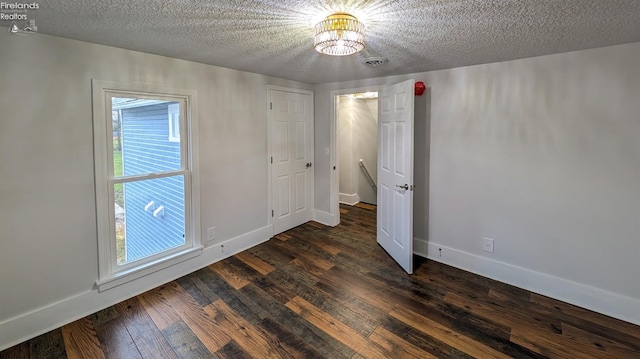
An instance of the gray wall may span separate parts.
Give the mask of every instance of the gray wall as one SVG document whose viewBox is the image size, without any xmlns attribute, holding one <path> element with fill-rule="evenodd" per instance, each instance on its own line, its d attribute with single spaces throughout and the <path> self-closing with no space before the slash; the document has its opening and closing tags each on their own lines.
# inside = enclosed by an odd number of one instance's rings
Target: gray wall
<svg viewBox="0 0 640 359">
<path fill-rule="evenodd" d="M 358 187 L 358 194 L 361 202 L 373 204 L 377 204 L 377 195 L 376 190 L 370 184 L 362 170 L 359 166 L 359 158 L 363 160 L 373 180 L 377 183 L 377 136 L 378 130 L 377 123 L 378 113 L 377 108 L 378 99 L 366 99 L 364 98 L 355 100 L 354 113 L 354 137 L 356 138 L 354 154 L 356 176 Z"/>
<path fill-rule="evenodd" d="M 99 293 L 92 288 L 98 277 L 92 129 L 91 80 L 156 83 L 168 87 L 198 90 L 199 110 L 199 148 L 202 239 L 206 239 L 205 228 L 216 226 L 217 239 L 232 239 L 267 227 L 267 133 L 266 88 L 268 84 L 306 89 L 312 88 L 304 84 L 180 60 L 37 34 L 30 36 L 12 36 L 0 30 L 0 122 L 0 304 L 0 348 L 29 334 L 56 327 L 55 317 L 78 316 L 80 312 L 90 312 L 168 280 L 171 276 L 156 273 L 142 280 Z M 173 277 L 196 269 L 215 259 L 209 251 L 207 256 L 169 268 Z M 49 315 L 48 308 L 57 308 L 54 316 Z"/>
<path fill-rule="evenodd" d="M 376 191 L 370 184 L 359 165 L 359 159 L 363 159 L 373 179 L 377 182 L 377 172 L 376 168 L 377 158 L 377 99 L 357 98 L 345 95 L 339 97 L 337 116 L 337 142 L 339 170 L 339 190 L 341 198 L 351 196 L 350 201 L 360 201 L 373 204 L 377 204 Z"/>
<path fill-rule="evenodd" d="M 430 149 L 431 109 L 431 91 L 428 87 L 422 96 L 415 96 L 414 121 L 414 202 L 413 206 L 414 214 L 414 222 L 413 229 L 414 238 L 427 239 L 429 231 L 429 189 Z"/>
<path fill-rule="evenodd" d="M 337 136 L 339 164 L 339 192 L 343 198 L 344 195 L 353 196 L 357 196 L 357 182 L 353 179 L 356 174 L 354 164 L 355 159 L 354 154 L 354 114 L 352 110 L 355 99 L 347 96 L 340 96 L 338 100 L 337 121 Z"/>
<path fill-rule="evenodd" d="M 430 149 L 429 192 L 415 197 L 416 202 L 429 212 L 428 237 L 419 238 L 446 250 L 441 260 L 640 324 L 640 60 L 640 42 L 624 45 L 432 72 L 316 86 L 316 208 L 329 211 L 330 161 L 322 149 L 329 145 L 329 118 L 330 91 L 396 83 L 408 78 L 423 81 L 430 87 L 430 143 L 416 143 L 416 152 Z M 482 237 L 495 238 L 495 254 L 482 252 Z M 417 177 L 416 181 L 426 182 L 426 178 Z"/>
</svg>

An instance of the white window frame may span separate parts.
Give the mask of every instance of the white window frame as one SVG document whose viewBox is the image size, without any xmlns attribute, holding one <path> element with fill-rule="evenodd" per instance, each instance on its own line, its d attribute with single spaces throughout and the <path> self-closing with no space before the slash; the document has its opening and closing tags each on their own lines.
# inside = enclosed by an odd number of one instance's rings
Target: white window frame
<svg viewBox="0 0 640 359">
<path fill-rule="evenodd" d="M 203 247 L 200 236 L 200 219 L 197 128 L 197 92 L 192 90 L 176 89 L 151 84 L 111 82 L 93 79 L 92 83 L 95 175 L 99 278 L 96 283 L 99 290 L 106 290 L 139 278 L 201 254 Z M 183 104 L 179 118 L 181 129 L 178 140 L 182 148 L 182 168 L 180 172 L 184 175 L 185 187 L 185 245 L 122 265 L 117 264 L 115 236 L 115 207 L 113 183 L 126 182 L 127 178 L 148 179 L 164 177 L 162 173 L 148 176 L 142 175 L 114 178 L 113 157 L 112 127 L 111 106 L 111 97 L 128 97 L 177 101 Z"/>
</svg>

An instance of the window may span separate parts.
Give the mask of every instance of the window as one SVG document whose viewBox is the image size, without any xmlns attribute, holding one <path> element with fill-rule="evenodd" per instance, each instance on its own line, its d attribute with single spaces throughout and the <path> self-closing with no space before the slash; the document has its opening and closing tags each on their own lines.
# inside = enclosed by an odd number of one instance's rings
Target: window
<svg viewBox="0 0 640 359">
<path fill-rule="evenodd" d="M 125 85 L 94 81 L 94 132 L 100 278 L 98 284 L 100 290 L 107 289 L 200 254 L 201 248 L 199 233 L 196 177 L 197 162 L 195 157 L 196 147 L 191 138 L 195 138 L 196 122 L 193 116 L 195 92 Z"/>
</svg>

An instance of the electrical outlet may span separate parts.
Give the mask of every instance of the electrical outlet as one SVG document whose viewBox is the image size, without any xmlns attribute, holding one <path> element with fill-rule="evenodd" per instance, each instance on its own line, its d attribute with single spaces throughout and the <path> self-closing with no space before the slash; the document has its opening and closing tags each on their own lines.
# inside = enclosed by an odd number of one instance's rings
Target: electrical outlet
<svg viewBox="0 0 640 359">
<path fill-rule="evenodd" d="M 215 239 L 215 227 L 211 227 L 207 229 L 207 237 L 208 241 L 211 241 Z"/>
<path fill-rule="evenodd" d="M 494 252 L 494 239 L 488 238 L 484 237 L 486 238 L 483 238 L 483 251 L 489 252 L 492 253 Z"/>
</svg>

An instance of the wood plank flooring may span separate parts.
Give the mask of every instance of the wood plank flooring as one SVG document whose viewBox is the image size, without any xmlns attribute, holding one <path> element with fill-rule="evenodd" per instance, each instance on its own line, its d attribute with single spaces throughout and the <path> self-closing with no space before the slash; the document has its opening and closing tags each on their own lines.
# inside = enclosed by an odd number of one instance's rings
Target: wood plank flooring
<svg viewBox="0 0 640 359">
<path fill-rule="evenodd" d="M 265 243 L 150 291 L 21 344 L 0 352 L 1 358 L 362 358 L 640 358 L 640 327 L 428 260 L 417 258 L 417 268 L 413 276 L 406 275 L 375 242 L 375 206 L 341 206 L 342 223 L 334 229 L 312 222 L 276 236 Z"/>
</svg>

